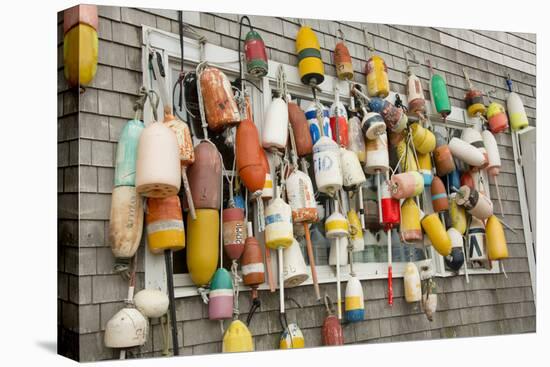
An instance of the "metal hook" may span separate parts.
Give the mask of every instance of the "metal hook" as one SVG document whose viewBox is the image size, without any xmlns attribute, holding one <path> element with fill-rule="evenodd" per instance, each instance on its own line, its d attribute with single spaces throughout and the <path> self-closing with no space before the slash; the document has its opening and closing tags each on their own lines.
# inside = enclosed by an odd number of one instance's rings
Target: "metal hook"
<svg viewBox="0 0 550 367">
<path fill-rule="evenodd" d="M 343 32 L 339 27 L 336 31 L 336 36 L 337 40 L 338 38 L 343 42 L 345 42 L 345 37 Z"/>
</svg>

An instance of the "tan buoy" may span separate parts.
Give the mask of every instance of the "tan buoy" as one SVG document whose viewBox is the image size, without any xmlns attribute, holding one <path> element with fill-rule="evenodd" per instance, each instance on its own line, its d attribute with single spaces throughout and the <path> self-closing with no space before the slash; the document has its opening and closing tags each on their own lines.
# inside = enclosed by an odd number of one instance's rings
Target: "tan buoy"
<svg viewBox="0 0 550 367">
<path fill-rule="evenodd" d="M 414 263 L 410 262 L 405 266 L 404 277 L 404 290 L 405 298 L 406 302 L 411 303 L 417 302 L 421 300 L 422 293 L 421 288 L 420 275 L 417 267 Z"/>
<path fill-rule="evenodd" d="M 468 186 L 464 185 L 465 186 L 461 186 L 456 198 L 458 205 L 462 205 L 471 215 L 479 219 L 484 220 L 488 218 L 493 215 L 493 205 L 491 200 L 485 195 L 479 192 L 478 190 L 472 189 Z"/>
<path fill-rule="evenodd" d="M 230 83 L 226 75 L 221 71 L 214 67 L 206 67 L 200 74 L 200 88 L 207 122 L 209 127 L 212 131 L 219 132 L 227 127 L 236 125 L 242 120 L 235 100 L 233 94 Z"/>
<path fill-rule="evenodd" d="M 477 148 L 484 158 L 483 164 L 479 166 L 479 169 L 483 169 L 487 166 L 488 162 L 487 150 L 486 149 L 480 132 L 470 127 L 462 131 L 461 139 Z"/>
<path fill-rule="evenodd" d="M 368 139 L 367 137 L 366 144 L 366 171 L 368 174 L 385 173 L 389 168 L 389 162 L 388 145 L 387 136 L 384 132 L 384 134 L 380 135 L 375 139 Z"/>
<path fill-rule="evenodd" d="M 486 160 L 484 155 L 482 153 L 478 148 L 463 140 L 455 137 L 453 137 L 450 141 L 448 145 L 451 152 L 454 157 L 473 167 L 480 167 L 485 164 Z"/>
<path fill-rule="evenodd" d="M 392 175 L 390 183 L 390 190 L 391 194 L 394 199 L 401 199 L 410 198 L 418 195 L 422 193 L 424 188 L 424 183 L 423 176 L 417 171 L 409 171 L 404 173 L 396 174 Z"/>
<path fill-rule="evenodd" d="M 163 316 L 168 311 L 169 303 L 169 299 L 167 295 L 163 292 L 157 289 L 144 289 L 135 294 L 134 298 L 134 302 L 138 310 L 144 315 L 149 318 L 157 318 Z"/>
</svg>

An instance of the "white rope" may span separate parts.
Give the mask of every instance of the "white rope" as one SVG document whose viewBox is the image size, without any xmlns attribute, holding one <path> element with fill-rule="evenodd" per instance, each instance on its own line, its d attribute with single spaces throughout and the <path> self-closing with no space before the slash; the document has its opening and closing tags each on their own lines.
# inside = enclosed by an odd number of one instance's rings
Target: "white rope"
<svg viewBox="0 0 550 367">
<path fill-rule="evenodd" d="M 233 281 L 234 302 L 233 309 L 233 319 L 238 319 L 240 313 L 239 306 L 239 290 L 240 292 L 239 284 L 242 280 L 238 273 L 238 264 L 237 260 L 233 260 L 231 268 L 231 270 Z"/>
</svg>

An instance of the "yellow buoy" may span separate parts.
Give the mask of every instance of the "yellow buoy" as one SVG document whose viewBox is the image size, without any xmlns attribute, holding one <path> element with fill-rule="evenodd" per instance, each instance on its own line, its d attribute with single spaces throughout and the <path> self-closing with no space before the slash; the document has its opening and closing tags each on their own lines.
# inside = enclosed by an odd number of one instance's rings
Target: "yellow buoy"
<svg viewBox="0 0 550 367">
<path fill-rule="evenodd" d="M 446 230 L 437 213 L 433 213 L 424 217 L 421 222 L 422 227 L 426 233 L 436 251 L 443 256 L 447 256 L 451 253 L 452 245 L 451 240 Z"/>
<path fill-rule="evenodd" d="M 423 236 L 420 221 L 420 212 L 418 207 L 414 199 L 408 197 L 403 203 L 401 209 L 401 215 L 400 234 L 401 240 L 405 242 L 418 241 L 422 240 Z"/>
<path fill-rule="evenodd" d="M 98 35 L 96 30 L 88 24 L 78 24 L 69 30 L 64 36 L 63 54 L 64 58 L 64 74 L 70 86 L 86 85 L 90 83 L 96 74 L 98 58 Z"/>
<path fill-rule="evenodd" d="M 194 221 L 190 215 L 187 218 L 187 262 L 188 268 L 191 278 L 195 285 L 200 286 L 207 285 L 215 272 L 217 267 L 219 252 L 219 212 L 215 209 L 196 209 L 196 218 Z"/>
<path fill-rule="evenodd" d="M 396 145 L 396 150 L 399 158 L 404 157 L 406 153 L 406 158 L 401 159 L 401 163 L 402 172 L 413 171 L 418 171 L 418 168 L 414 154 L 412 150 L 411 146 L 407 146 L 406 140 L 402 140 Z"/>
<path fill-rule="evenodd" d="M 456 201 L 456 193 L 452 193 L 449 198 L 449 214 L 451 219 L 451 223 L 452 227 L 456 229 L 463 235 L 466 233 L 467 224 L 466 213 L 464 207 L 458 205 Z"/>
<path fill-rule="evenodd" d="M 301 82 L 307 85 L 316 85 L 321 84 L 324 80 L 324 66 L 322 60 L 319 42 L 313 30 L 308 26 L 302 26 L 297 35 L 295 44 L 298 57 L 298 66 Z"/>
<path fill-rule="evenodd" d="M 487 251 L 489 259 L 494 260 L 498 260 L 503 259 L 508 257 L 508 250 L 504 231 L 499 219 L 493 214 L 487 221 L 486 226 L 486 239 Z"/>
<path fill-rule="evenodd" d="M 282 332 L 280 340 L 280 349 L 293 349 L 304 348 L 305 344 L 304 337 L 299 327 L 295 324 L 289 324 L 287 328 Z"/>
<path fill-rule="evenodd" d="M 224 353 L 243 352 L 247 352 L 254 351 L 254 348 L 252 336 L 248 328 L 242 321 L 238 320 L 233 320 L 228 328 L 225 333 L 223 338 L 222 351 Z"/>
<path fill-rule="evenodd" d="M 389 93 L 389 81 L 386 63 L 381 57 L 377 55 L 373 55 L 367 62 L 365 70 L 366 78 L 367 90 L 369 97 L 376 97 L 385 98 Z"/>
</svg>

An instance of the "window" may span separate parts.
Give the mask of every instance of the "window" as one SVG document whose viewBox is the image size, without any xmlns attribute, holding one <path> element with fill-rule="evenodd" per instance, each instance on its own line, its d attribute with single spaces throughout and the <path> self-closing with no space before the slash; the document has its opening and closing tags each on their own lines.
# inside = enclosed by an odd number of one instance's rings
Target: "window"
<svg viewBox="0 0 550 367">
<path fill-rule="evenodd" d="M 406 262 L 415 261 L 419 267 L 429 265 L 436 275 L 441 277 L 457 275 L 447 269 L 443 258 L 431 246 L 406 244 L 400 241 L 398 231 L 394 228 L 391 232 L 392 244 L 393 278 L 402 278 Z M 365 247 L 363 251 L 353 253 L 354 270 L 359 279 L 375 279 L 387 277 L 387 234 L 382 231 L 367 231 L 364 237 Z M 167 82 L 172 86 L 179 75 L 181 58 L 178 35 L 148 27 L 143 25 L 143 37 L 144 45 L 149 45 L 161 52 L 168 73 Z M 265 107 L 270 103 L 273 90 L 276 86 L 276 74 L 279 63 L 269 60 L 269 74 L 260 81 L 255 81 L 258 87 L 248 86 L 253 108 L 254 120 L 261 135 Z M 319 281 L 321 283 L 335 282 L 336 270 L 328 265 L 331 245 L 323 236 L 323 222 L 311 225 L 311 232 Z M 438 116 L 430 115 L 430 119 L 435 131 L 445 136 L 459 136 L 463 128 L 470 126 L 480 128 L 479 120 L 469 118 L 463 109 L 453 107 L 445 125 Z M 238 75 L 238 56 L 236 51 L 205 43 L 203 54 L 210 64 L 219 68 L 233 81 Z M 180 297 L 197 295 L 197 290 L 187 273 L 185 250 L 175 254 L 175 296 Z M 294 65 L 283 65 L 286 73 L 288 90 L 294 99 L 305 111 L 312 100 L 311 90 L 300 82 L 297 69 Z M 153 255 L 146 251 L 145 269 L 146 287 L 165 289 L 164 263 L 162 257 Z M 328 108 L 334 99 L 334 88 L 339 82 L 340 98 L 343 103 L 349 103 L 349 87 L 332 76 L 326 76 L 317 95 L 323 104 Z M 184 70 L 194 69 L 199 62 L 201 52 L 197 41 L 185 37 L 185 57 Z M 479 273 L 498 272 L 498 261 L 482 265 L 470 262 L 467 270 L 468 274 Z M 215 141 L 218 148 L 223 149 L 224 163 L 226 168 L 230 169 L 233 158 L 233 151 L 224 147 L 223 141 Z M 375 186 L 372 176 L 363 192 L 365 202 L 376 198 Z M 421 204 L 427 214 L 431 212 L 431 195 L 428 188 L 421 197 Z M 143 77 L 144 83 L 150 87 L 150 78 L 147 65 L 147 53 L 143 52 L 142 59 L 144 72 Z M 305 259 L 308 264 L 304 237 L 297 235 Z M 152 121 L 152 112 L 149 104 L 145 110 L 145 121 Z M 276 262 L 277 257 L 274 252 L 271 257 L 273 269 L 277 269 Z M 349 267 L 342 267 L 343 280 L 346 281 Z M 486 173 L 482 172 L 480 182 L 488 184 Z M 186 116 L 186 110 L 181 110 L 179 115 Z M 311 276 L 303 285 L 311 284 Z M 268 289 L 265 282 L 259 289 Z M 392 91 L 389 99 L 394 100 L 395 95 Z M 263 236 L 257 236 L 258 240 L 263 243 Z M 401 96 L 402 101 L 406 101 L 405 96 Z M 313 177 L 312 168 L 309 177 Z M 464 266 L 459 274 L 464 273 Z M 177 90 L 175 98 L 179 98 Z M 253 231 L 257 235 L 257 227 Z M 255 213 L 251 212 L 249 218 Z"/>
</svg>

